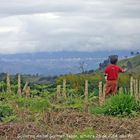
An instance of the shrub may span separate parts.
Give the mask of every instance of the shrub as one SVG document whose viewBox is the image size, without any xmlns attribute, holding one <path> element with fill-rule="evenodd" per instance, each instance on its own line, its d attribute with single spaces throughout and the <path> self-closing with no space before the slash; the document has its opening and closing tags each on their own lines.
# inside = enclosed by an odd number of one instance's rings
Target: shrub
<svg viewBox="0 0 140 140">
<path fill-rule="evenodd" d="M 68 98 L 65 103 L 65 106 L 68 108 L 80 109 L 81 111 L 83 108 L 83 99 L 79 97 L 75 98 Z"/>
<path fill-rule="evenodd" d="M 7 104 L 6 103 L 0 102 L 0 121 L 5 121 L 6 120 L 8 122 L 14 119 L 15 119 L 14 112 L 12 108 Z"/>
<path fill-rule="evenodd" d="M 130 94 L 124 94 L 120 93 L 122 94 L 118 94 L 109 98 L 108 100 L 107 98 L 105 105 L 101 106 L 103 107 L 91 108 L 91 112 L 97 114 L 111 115 L 114 116 L 123 116 L 121 117 L 128 116 L 134 116 L 136 115 L 139 108 L 139 106 L 134 97 L 129 95 Z"/>
<path fill-rule="evenodd" d="M 48 110 L 46 109 L 50 108 L 50 104 L 48 100 L 46 99 L 38 99 L 40 100 L 36 99 L 38 100 L 32 101 L 31 100 L 30 109 L 35 112 L 39 112 L 44 110 Z"/>
<path fill-rule="evenodd" d="M 16 101 L 19 106 L 19 107 L 28 108 L 32 111 L 35 112 L 40 112 L 49 108 L 50 107 L 50 103 L 49 103 L 48 99 L 44 98 L 39 98 L 41 97 L 35 98 L 24 98 L 20 97 L 22 98 L 18 98 Z"/>
</svg>

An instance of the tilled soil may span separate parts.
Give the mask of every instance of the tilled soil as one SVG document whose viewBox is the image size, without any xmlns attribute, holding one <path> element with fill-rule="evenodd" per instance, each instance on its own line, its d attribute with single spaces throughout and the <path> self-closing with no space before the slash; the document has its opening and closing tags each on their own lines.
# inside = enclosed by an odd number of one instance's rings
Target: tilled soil
<svg viewBox="0 0 140 140">
<path fill-rule="evenodd" d="M 140 119 L 139 117 L 131 118 L 118 118 L 106 116 L 95 116 L 88 113 L 78 112 L 47 112 L 49 113 L 45 113 L 43 119 L 38 121 L 39 122 L 34 122 L 16 123 L 0 124 L 0 135 L 1 140 L 8 139 L 6 140 L 27 139 L 41 139 L 50 140 L 48 139 L 57 140 L 62 139 L 64 138 L 59 136 L 67 135 L 71 135 L 75 133 L 77 131 L 81 131 L 85 129 L 86 128 L 91 128 L 95 131 L 97 135 L 97 139 L 105 139 L 105 140 L 109 139 L 113 140 L 117 139 L 130 140 L 128 139 L 136 140 L 140 140 Z"/>
</svg>

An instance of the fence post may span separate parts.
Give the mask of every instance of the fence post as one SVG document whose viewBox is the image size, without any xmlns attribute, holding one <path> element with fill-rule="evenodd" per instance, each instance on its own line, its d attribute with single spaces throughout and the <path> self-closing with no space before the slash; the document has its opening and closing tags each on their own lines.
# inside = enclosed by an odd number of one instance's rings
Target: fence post
<svg viewBox="0 0 140 140">
<path fill-rule="evenodd" d="M 21 77 L 19 73 L 18 75 L 18 89 L 17 93 L 21 96 Z"/>
<path fill-rule="evenodd" d="M 119 93 L 123 93 L 123 88 L 121 86 L 119 89 Z"/>
<path fill-rule="evenodd" d="M 63 82 L 63 94 L 65 98 L 67 98 L 66 93 L 66 79 L 64 79 Z"/>
<path fill-rule="evenodd" d="M 138 97 L 140 100 L 140 79 L 139 82 L 139 90 Z"/>
<path fill-rule="evenodd" d="M 22 94 L 25 94 L 25 90 L 26 90 L 29 83 L 29 82 L 26 81 L 25 85 L 24 86 Z"/>
<path fill-rule="evenodd" d="M 102 101 L 102 90 L 103 92 L 102 87 L 102 82 L 103 81 L 99 82 L 99 105 L 101 106 L 103 104 Z"/>
<path fill-rule="evenodd" d="M 86 80 L 85 83 L 85 93 L 84 91 L 85 95 L 85 102 L 88 102 L 88 80 Z"/>
<path fill-rule="evenodd" d="M 57 85 L 57 99 L 59 99 L 61 94 L 61 85 Z"/>
<path fill-rule="evenodd" d="M 134 92 L 134 96 L 136 99 L 136 82 L 134 78 L 133 82 L 134 86 L 133 84 Z"/>
<path fill-rule="evenodd" d="M 133 96 L 133 85 L 134 81 L 132 76 L 130 79 L 130 95 Z"/>
<path fill-rule="evenodd" d="M 138 101 L 138 80 L 136 78 L 136 84 L 135 82 L 136 86 L 135 84 L 136 92 L 135 90 L 136 94 L 135 92 L 136 96 L 136 100 Z"/>
<path fill-rule="evenodd" d="M 25 90 L 25 93 L 26 97 L 30 97 L 30 87 L 28 85 Z"/>
<path fill-rule="evenodd" d="M 136 100 L 138 99 L 137 95 L 138 95 L 137 91 L 138 85 L 137 86 L 137 81 L 138 80 L 134 79 L 134 96 Z"/>
<path fill-rule="evenodd" d="M 11 93 L 11 87 L 10 80 L 10 76 L 8 72 L 6 77 L 7 89 L 7 93 Z"/>
<path fill-rule="evenodd" d="M 105 95 L 106 89 L 106 85 L 105 83 L 103 87 L 103 92 L 102 99 L 103 105 L 105 102 Z"/>
<path fill-rule="evenodd" d="M 88 112 L 88 80 L 85 80 L 85 93 L 84 91 L 85 99 L 85 112 Z"/>
</svg>

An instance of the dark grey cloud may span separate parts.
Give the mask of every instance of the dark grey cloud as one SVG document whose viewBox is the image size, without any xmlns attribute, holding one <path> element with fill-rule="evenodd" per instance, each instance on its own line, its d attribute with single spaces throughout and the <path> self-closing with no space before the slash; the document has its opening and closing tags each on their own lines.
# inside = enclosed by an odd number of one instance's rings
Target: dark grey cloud
<svg viewBox="0 0 140 140">
<path fill-rule="evenodd" d="M 140 39 L 140 1 L 136 0 L 120 0 L 116 1 L 110 0 L 70 0 L 41 0 L 37 1 L 31 0 L 4 0 L 0 2 L 0 53 L 11 53 L 26 52 L 49 51 L 60 51 L 65 50 L 72 51 L 70 50 L 83 51 L 91 51 L 109 49 L 138 49 L 140 44 L 139 37 Z"/>
</svg>

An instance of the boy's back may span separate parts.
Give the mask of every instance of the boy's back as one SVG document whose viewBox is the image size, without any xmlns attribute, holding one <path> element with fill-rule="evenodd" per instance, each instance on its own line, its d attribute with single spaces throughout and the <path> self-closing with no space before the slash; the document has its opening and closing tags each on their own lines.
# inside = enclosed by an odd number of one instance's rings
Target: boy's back
<svg viewBox="0 0 140 140">
<path fill-rule="evenodd" d="M 124 70 L 120 67 L 117 65 L 111 64 L 107 66 L 105 70 L 105 74 L 107 75 L 107 80 L 117 80 L 118 78 L 118 73 L 120 72 L 124 72 Z"/>
</svg>

